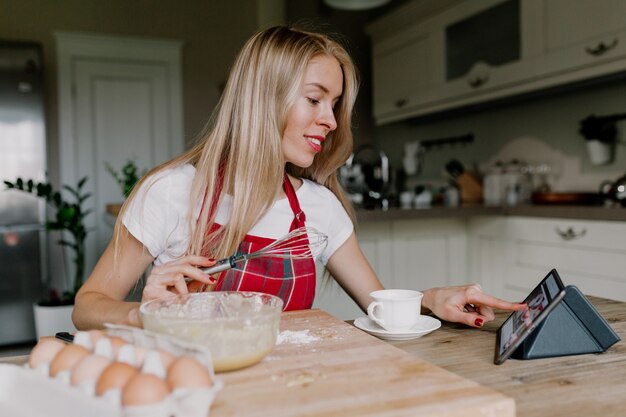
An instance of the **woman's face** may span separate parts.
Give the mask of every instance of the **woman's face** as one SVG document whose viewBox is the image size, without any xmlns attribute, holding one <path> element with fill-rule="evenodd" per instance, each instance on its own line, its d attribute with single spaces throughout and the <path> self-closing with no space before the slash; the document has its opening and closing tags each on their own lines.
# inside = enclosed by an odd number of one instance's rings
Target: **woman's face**
<svg viewBox="0 0 626 417">
<path fill-rule="evenodd" d="M 320 55 L 313 58 L 308 65 L 300 90 L 300 94 L 295 103 L 288 111 L 286 125 L 283 135 L 282 148 L 285 161 L 302 168 L 309 167 L 312 163 L 315 155 L 322 150 L 326 136 L 337 127 L 333 110 L 342 93 L 343 85 L 343 74 L 339 63 L 335 58 L 324 55 Z"/>
</svg>

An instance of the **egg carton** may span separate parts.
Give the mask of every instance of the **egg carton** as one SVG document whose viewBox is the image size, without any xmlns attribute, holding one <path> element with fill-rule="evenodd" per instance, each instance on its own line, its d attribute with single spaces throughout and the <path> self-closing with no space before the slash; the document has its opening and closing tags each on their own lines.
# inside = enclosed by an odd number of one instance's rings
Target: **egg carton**
<svg viewBox="0 0 626 417">
<path fill-rule="evenodd" d="M 164 350 L 175 356 L 192 356 L 205 366 L 209 372 L 212 380 L 216 380 L 212 360 L 211 351 L 205 346 L 181 340 L 170 336 L 136 327 L 123 325 L 106 323 L 105 327 L 107 335 L 121 337 L 130 344 L 151 350 Z M 81 344 L 81 335 L 84 332 L 78 332 L 75 337 L 74 343 Z M 84 345 L 89 345 L 86 340 Z"/>
<path fill-rule="evenodd" d="M 39 416 L 54 417 L 81 416 L 106 417 L 207 417 L 216 395 L 223 387 L 223 382 L 215 376 L 212 364 L 210 351 L 204 346 L 178 340 L 168 336 L 129 326 L 106 324 L 106 335 L 123 338 L 128 344 L 121 347 L 116 357 L 112 358 L 112 352 L 106 352 L 107 345 L 98 342 L 95 346 L 91 346 L 91 341 L 86 332 L 77 332 L 73 342 L 104 356 L 136 366 L 134 357 L 126 355 L 134 350 L 123 348 L 139 346 L 154 354 L 160 350 L 168 352 L 176 357 L 190 356 L 196 359 L 208 370 L 213 383 L 211 387 L 191 389 L 178 388 L 173 391 L 161 402 L 150 405 L 123 407 L 120 403 L 121 392 L 117 390 L 108 391 L 101 398 L 94 395 L 95 380 L 77 387 L 69 385 L 70 371 L 62 371 L 54 379 L 48 376 L 49 363 L 32 370 L 28 364 L 21 366 L 0 363 L 0 408 L 2 417 L 35 417 Z M 140 372 L 153 374 L 165 378 L 165 370 L 160 362 L 152 360 L 159 355 L 146 355 Z M 33 401 L 33 393 L 36 393 L 36 401 Z"/>
</svg>

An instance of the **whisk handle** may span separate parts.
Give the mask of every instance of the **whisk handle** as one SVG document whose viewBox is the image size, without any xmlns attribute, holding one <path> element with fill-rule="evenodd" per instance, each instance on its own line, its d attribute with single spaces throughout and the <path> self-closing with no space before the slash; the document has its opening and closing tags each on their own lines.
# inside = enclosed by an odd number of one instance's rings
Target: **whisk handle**
<svg viewBox="0 0 626 417">
<path fill-rule="evenodd" d="M 230 257 L 221 259 L 216 261 L 216 264 L 212 266 L 207 268 L 203 268 L 202 271 L 207 274 L 213 274 L 227 270 L 235 267 L 236 259 L 235 255 Z"/>
</svg>

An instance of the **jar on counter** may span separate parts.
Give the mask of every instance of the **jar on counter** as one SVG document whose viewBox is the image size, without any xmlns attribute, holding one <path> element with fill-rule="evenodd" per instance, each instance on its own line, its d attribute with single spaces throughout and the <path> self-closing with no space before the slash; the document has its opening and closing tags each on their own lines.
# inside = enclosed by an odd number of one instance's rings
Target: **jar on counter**
<svg viewBox="0 0 626 417">
<path fill-rule="evenodd" d="M 505 201 L 507 205 L 515 205 L 529 202 L 532 192 L 532 179 L 527 166 L 523 164 L 518 160 L 514 159 L 509 163 L 505 165 L 501 183 L 501 190 L 503 190 Z"/>
<path fill-rule="evenodd" d="M 498 161 L 494 165 L 485 175 L 483 179 L 483 200 L 485 205 L 492 206 L 497 206 L 502 205 L 504 198 L 503 176 L 504 170 L 502 162 Z"/>
</svg>

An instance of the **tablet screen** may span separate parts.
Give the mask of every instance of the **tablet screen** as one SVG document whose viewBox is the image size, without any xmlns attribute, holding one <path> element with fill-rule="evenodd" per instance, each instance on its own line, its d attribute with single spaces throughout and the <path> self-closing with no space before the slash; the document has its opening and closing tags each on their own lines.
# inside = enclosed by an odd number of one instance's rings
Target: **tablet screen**
<svg viewBox="0 0 626 417">
<path fill-rule="evenodd" d="M 506 320 L 499 329 L 498 332 L 495 363 L 499 364 L 509 357 L 512 353 L 535 327 L 565 295 L 564 287 L 557 272 L 553 269 L 528 296 L 524 301 L 528 306 L 526 309 L 514 312 Z"/>
</svg>

